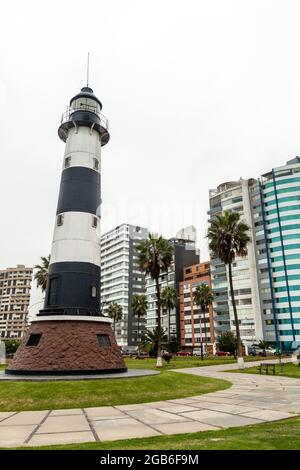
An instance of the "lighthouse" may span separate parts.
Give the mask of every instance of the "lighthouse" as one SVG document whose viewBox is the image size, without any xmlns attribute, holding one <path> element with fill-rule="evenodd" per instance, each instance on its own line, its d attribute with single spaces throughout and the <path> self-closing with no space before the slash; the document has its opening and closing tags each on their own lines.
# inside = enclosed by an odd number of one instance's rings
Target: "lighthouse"
<svg viewBox="0 0 300 470">
<path fill-rule="evenodd" d="M 102 104 L 90 87 L 86 86 L 70 100 L 69 106 L 62 117 L 58 132 L 59 137 L 65 144 L 58 201 L 55 219 L 48 278 L 44 306 L 30 326 L 13 360 L 5 372 L 9 374 L 93 374 L 125 372 L 127 369 L 111 328 L 111 319 L 102 316 L 100 301 L 100 275 L 101 171 L 101 150 L 110 140 L 108 120 L 102 115 Z"/>
</svg>

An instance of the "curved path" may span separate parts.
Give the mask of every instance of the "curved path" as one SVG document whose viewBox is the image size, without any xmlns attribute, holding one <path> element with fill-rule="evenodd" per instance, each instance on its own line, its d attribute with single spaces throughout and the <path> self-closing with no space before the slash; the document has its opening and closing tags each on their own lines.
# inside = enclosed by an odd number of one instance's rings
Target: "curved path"
<svg viewBox="0 0 300 470">
<path fill-rule="evenodd" d="M 300 414 L 300 380 L 282 377 L 253 375 L 224 372 L 236 368 L 236 364 L 227 365 L 202 367 L 187 369 L 174 370 L 175 373 L 188 373 L 196 375 L 217 378 L 223 378 L 232 382 L 231 388 L 217 392 L 187 398 L 142 404 L 80 409 L 24 412 L 0 412 L 0 447 L 51 445 L 124 439 L 209 430 L 253 424 L 286 418 Z M 247 368 L 259 363 L 246 363 Z"/>
</svg>

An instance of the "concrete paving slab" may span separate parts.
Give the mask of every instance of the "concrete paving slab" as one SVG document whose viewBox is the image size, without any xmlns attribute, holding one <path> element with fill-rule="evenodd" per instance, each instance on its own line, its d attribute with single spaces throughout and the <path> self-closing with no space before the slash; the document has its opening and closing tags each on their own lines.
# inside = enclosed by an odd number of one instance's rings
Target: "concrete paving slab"
<svg viewBox="0 0 300 470">
<path fill-rule="evenodd" d="M 93 421 L 95 420 L 108 419 L 125 418 L 128 416 L 121 411 L 112 407 L 96 407 L 94 408 L 86 408 L 85 411 L 87 415 L 89 420 Z"/>
<path fill-rule="evenodd" d="M 48 417 L 40 427 L 37 432 L 37 434 L 61 433 L 76 431 L 89 431 L 90 429 L 89 424 L 87 420 L 84 415 L 70 415 L 68 416 L 56 416 Z"/>
<path fill-rule="evenodd" d="M 60 410 L 52 410 L 50 414 L 50 417 L 57 416 L 62 416 L 77 415 L 81 415 L 83 414 L 83 410 L 81 409 L 62 409 Z"/>
<path fill-rule="evenodd" d="M 203 431 L 216 430 L 221 429 L 218 427 L 203 423 L 194 421 L 190 421 L 188 422 L 175 423 L 161 424 L 155 425 L 155 428 L 164 434 L 175 434 L 190 433 Z"/>
<path fill-rule="evenodd" d="M 204 398 L 206 403 L 208 402 L 215 403 L 227 404 L 236 405 L 243 403 L 242 400 L 238 400 L 233 398 L 209 397 L 211 396 L 204 395 L 203 398 Z M 198 403 L 201 403 L 201 399 L 199 399 Z"/>
<path fill-rule="evenodd" d="M 159 410 L 174 413 L 180 413 L 188 411 L 197 411 L 198 407 L 186 405 L 174 404 L 168 404 L 165 406 L 159 407 Z"/>
<path fill-rule="evenodd" d="M 186 421 L 184 418 L 178 415 L 156 409 L 147 408 L 143 410 L 132 410 L 127 412 L 131 417 L 135 418 L 144 423 L 151 425 L 167 423 L 175 422 L 179 422 Z"/>
<path fill-rule="evenodd" d="M 161 435 L 161 433 L 150 427 L 132 418 L 126 418 L 128 419 L 109 420 L 105 420 L 97 421 L 93 422 L 94 429 L 98 436 L 101 441 L 109 440 L 124 439 L 137 438 L 155 436 Z"/>
<path fill-rule="evenodd" d="M 209 410 L 199 410 L 201 411 L 187 412 L 180 415 L 184 417 L 192 419 L 197 420 L 210 425 L 224 428 L 231 427 L 241 426 L 251 424 L 256 424 L 262 421 L 257 420 L 251 417 L 236 415 Z"/>
<path fill-rule="evenodd" d="M 48 413 L 48 411 L 24 411 L 16 414 L 3 421 L 0 422 L 0 428 L 6 426 L 33 425 L 39 425 Z"/>
<path fill-rule="evenodd" d="M 291 417 L 292 415 L 288 413 L 281 411 L 277 411 L 268 409 L 266 410 L 257 410 L 242 414 L 245 416 L 258 419 L 265 421 L 270 421 L 283 419 Z"/>
<path fill-rule="evenodd" d="M 35 434 L 31 439 L 25 446 L 31 446 L 60 445 L 81 443 L 92 442 L 96 441 L 92 432 L 85 431 L 81 432 L 71 432 L 63 433 L 41 434 Z"/>
<path fill-rule="evenodd" d="M 118 405 L 114 407 L 115 409 L 126 412 L 132 410 L 134 410 L 141 409 L 141 410 L 145 408 L 147 404 L 145 403 L 143 404 L 136 404 L 122 405 Z"/>
<path fill-rule="evenodd" d="M 5 419 L 6 419 L 11 416 L 15 414 L 15 412 L 0 412 L 0 422 Z"/>
<path fill-rule="evenodd" d="M 22 446 L 29 437 L 34 430 L 36 426 L 34 425 L 29 425 L 25 426 L 19 425 L 20 426 L 11 425 L 13 426 L 0 427 L 0 445 L 3 447 L 9 447 Z"/>
<path fill-rule="evenodd" d="M 203 406 L 204 409 L 208 409 L 210 410 L 233 414 L 243 414 L 248 412 L 255 411 L 258 409 L 254 407 L 249 407 L 238 405 L 231 405 L 226 403 L 222 404 L 220 403 L 206 402 Z"/>
</svg>

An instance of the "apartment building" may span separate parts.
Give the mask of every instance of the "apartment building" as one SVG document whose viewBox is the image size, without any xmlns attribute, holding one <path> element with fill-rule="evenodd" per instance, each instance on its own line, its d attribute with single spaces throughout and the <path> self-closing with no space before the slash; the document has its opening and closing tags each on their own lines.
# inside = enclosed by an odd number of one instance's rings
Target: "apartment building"
<svg viewBox="0 0 300 470">
<path fill-rule="evenodd" d="M 233 280 L 237 303 L 237 307 L 242 339 L 245 344 L 262 339 L 279 348 L 286 350 L 294 349 L 300 346 L 300 157 L 295 157 L 282 166 L 270 170 L 257 179 L 242 180 L 222 184 L 215 190 L 210 191 L 210 220 L 215 215 L 226 210 L 239 212 L 243 220 L 249 225 L 251 242 L 248 247 L 248 256 L 244 258 L 237 258 L 233 266 Z M 235 326 L 229 293 L 228 274 L 225 265 L 212 257 L 211 262 L 212 288 L 214 295 L 214 323 L 216 336 L 229 329 L 235 332 Z"/>
<path fill-rule="evenodd" d="M 175 309 L 171 310 L 170 315 L 166 309 L 163 309 L 161 313 L 161 323 L 162 327 L 165 331 L 167 336 L 180 339 L 180 320 L 179 285 L 183 278 L 183 269 L 194 264 L 199 263 L 199 252 L 195 245 L 195 234 L 189 239 L 173 238 L 169 240 L 174 248 L 173 262 L 167 273 L 162 273 L 159 280 L 162 291 L 167 286 L 175 288 L 178 295 L 178 301 Z M 148 303 L 147 321 L 146 323 L 147 329 L 152 330 L 157 326 L 157 306 L 155 282 L 150 276 L 146 276 L 146 292 Z"/>
<path fill-rule="evenodd" d="M 17 265 L 17 267 L 0 270 L 0 339 L 20 339 L 22 337 L 27 325 L 28 309 L 30 302 L 30 294 L 33 270 L 32 268 L 21 265 Z"/>
<path fill-rule="evenodd" d="M 253 181 L 250 187 L 250 195 L 252 208 L 253 226 L 253 244 L 255 250 L 262 316 L 263 333 L 265 340 L 283 349 L 294 349 L 300 346 L 300 158 L 297 157 L 287 162 L 284 166 L 277 167 L 262 175 L 260 180 Z"/>
<path fill-rule="evenodd" d="M 249 345 L 258 340 L 263 338 L 262 316 L 256 266 L 255 249 L 254 245 L 250 242 L 247 256 L 243 258 L 237 257 L 232 267 L 233 282 L 240 330 L 242 340 L 245 345 Z M 210 218 L 209 222 L 215 215 L 220 214 L 226 210 L 240 213 L 241 219 L 249 225 L 251 234 L 253 230 L 253 225 L 249 192 L 249 186 L 254 181 L 241 179 L 237 181 L 226 182 L 218 186 L 217 189 L 210 190 L 209 197 L 210 208 L 209 213 Z M 230 330 L 235 331 L 235 324 L 232 303 L 230 298 L 228 270 L 225 264 L 211 254 L 211 271 L 212 289 L 214 297 L 213 309 L 214 313 L 214 325 L 216 339 L 225 331 Z"/>
<path fill-rule="evenodd" d="M 137 320 L 132 314 L 132 295 L 145 293 L 145 275 L 139 270 L 137 245 L 144 239 L 148 237 L 148 229 L 142 227 L 126 224 L 122 224 L 109 231 L 101 236 L 101 299 L 102 311 L 105 316 L 107 309 L 110 303 L 115 302 L 121 305 L 123 310 L 123 317 L 121 321 L 116 324 L 116 338 L 119 346 L 136 346 L 138 343 L 138 329 Z M 146 319 L 140 320 L 140 334 L 144 330 Z"/>
<path fill-rule="evenodd" d="M 204 351 L 213 353 L 214 333 L 213 306 L 211 304 L 204 315 L 194 301 L 194 296 L 197 286 L 205 284 L 211 287 L 210 262 L 208 261 L 190 266 L 184 269 L 183 277 L 183 281 L 179 283 L 180 301 L 180 344 L 181 348 L 188 351 L 192 351 L 202 343 Z"/>
</svg>

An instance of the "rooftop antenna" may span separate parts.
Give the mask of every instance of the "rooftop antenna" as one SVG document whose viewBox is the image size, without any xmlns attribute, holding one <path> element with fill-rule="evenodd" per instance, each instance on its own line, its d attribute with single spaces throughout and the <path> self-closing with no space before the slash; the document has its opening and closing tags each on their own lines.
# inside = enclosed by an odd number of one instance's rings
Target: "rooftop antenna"
<svg viewBox="0 0 300 470">
<path fill-rule="evenodd" d="M 89 62 L 90 54 L 88 51 L 87 62 L 87 87 L 89 87 Z"/>
</svg>

